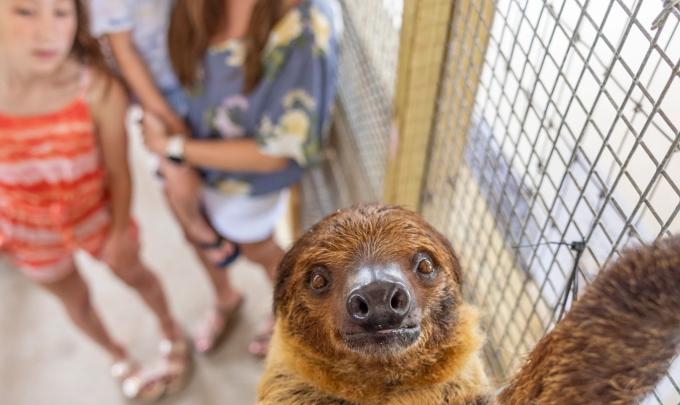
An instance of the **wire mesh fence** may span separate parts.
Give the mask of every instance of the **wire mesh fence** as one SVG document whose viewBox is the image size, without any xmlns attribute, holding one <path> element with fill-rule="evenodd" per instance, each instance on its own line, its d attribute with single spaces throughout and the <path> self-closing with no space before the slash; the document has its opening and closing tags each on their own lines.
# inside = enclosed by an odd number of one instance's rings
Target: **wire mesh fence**
<svg viewBox="0 0 680 405">
<path fill-rule="evenodd" d="M 488 368 L 499 382 L 504 380 L 545 333 L 557 322 L 586 284 L 625 247 L 680 231 L 680 109 L 680 0 L 456 0 L 440 88 L 421 200 L 422 213 L 451 239 L 467 271 L 466 295 L 481 308 L 488 341 L 485 352 Z M 310 225 L 332 210 L 361 201 L 380 201 L 383 191 L 396 75 L 403 0 L 342 0 L 345 30 L 342 46 L 338 109 L 325 163 L 305 178 L 303 188 L 303 227 Z M 653 394 L 644 404 L 680 404 L 680 360 L 676 360 Z"/>
<path fill-rule="evenodd" d="M 339 76 L 338 99 L 333 129 L 331 133 L 325 161 L 320 167 L 309 172 L 303 182 L 301 227 L 306 228 L 334 209 L 360 201 L 378 201 L 382 197 L 389 133 L 392 117 L 392 101 L 394 96 L 397 65 L 402 0 L 341 0 L 344 30 L 342 37 Z"/>
<path fill-rule="evenodd" d="M 554 323 L 593 276 L 627 246 L 680 231 L 680 166 L 678 106 L 680 102 L 680 13 L 673 2 L 630 0 L 566 0 L 549 2 L 534 0 L 467 1 L 452 24 L 449 54 L 459 56 L 448 60 L 441 85 L 438 115 L 431 146 L 431 159 L 422 198 L 424 216 L 442 228 L 460 254 L 468 277 L 466 294 L 482 308 L 489 337 L 485 357 L 496 378 L 503 379 Z M 680 360 L 675 363 L 646 404 L 677 404 L 680 400 Z M 464 80 L 465 86 L 454 86 L 463 78 L 474 77 L 478 71 L 480 81 Z M 475 53 L 484 55 L 481 65 L 473 63 Z M 489 36 L 487 47 L 478 39 Z"/>
</svg>

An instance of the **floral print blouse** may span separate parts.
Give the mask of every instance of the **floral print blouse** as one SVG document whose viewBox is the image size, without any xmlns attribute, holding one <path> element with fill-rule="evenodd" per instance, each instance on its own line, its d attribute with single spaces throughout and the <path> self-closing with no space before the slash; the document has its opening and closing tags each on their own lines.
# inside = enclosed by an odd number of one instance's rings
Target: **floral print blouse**
<svg viewBox="0 0 680 405">
<path fill-rule="evenodd" d="M 255 139 L 264 154 L 289 158 L 285 169 L 273 173 L 227 172 L 204 168 L 200 169 L 205 183 L 227 194 L 248 195 L 261 195 L 286 188 L 299 180 L 305 168 L 318 159 L 322 134 L 329 123 L 330 111 L 335 95 L 338 49 L 335 9 L 325 0 L 302 0 L 298 6 L 292 9 L 274 26 L 263 54 L 264 73 L 260 83 L 248 96 L 243 93 L 243 74 L 244 44 L 238 40 L 230 40 L 221 46 L 210 48 L 204 59 L 197 86 L 188 92 L 189 110 L 187 121 L 194 137 L 204 139 L 229 139 L 243 137 Z"/>
</svg>

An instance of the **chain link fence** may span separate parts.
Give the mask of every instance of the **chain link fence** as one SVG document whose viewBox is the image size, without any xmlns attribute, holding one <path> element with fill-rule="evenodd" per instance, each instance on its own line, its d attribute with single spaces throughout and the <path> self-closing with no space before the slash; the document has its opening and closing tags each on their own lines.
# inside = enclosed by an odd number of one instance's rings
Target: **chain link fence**
<svg viewBox="0 0 680 405">
<path fill-rule="evenodd" d="M 543 334 L 553 326 L 582 288 L 625 247 L 680 231 L 680 154 L 679 150 L 680 60 L 679 10 L 670 6 L 660 15 L 664 3 L 650 0 L 572 0 L 554 1 L 522 0 L 471 1 L 461 17 L 453 22 L 450 54 L 471 56 L 447 61 L 423 200 L 423 212 L 428 220 L 441 225 L 459 253 L 467 270 L 467 295 L 482 308 L 489 338 L 485 354 L 490 369 L 499 380 L 506 378 Z M 679 404 L 680 364 L 678 360 L 645 404 Z M 462 77 L 473 76 L 476 69 L 481 72 L 479 83 L 468 83 L 459 91 L 446 91 Z M 477 52 L 484 55 L 481 67 L 469 62 Z M 472 100 L 471 117 L 464 116 L 467 99 Z M 489 36 L 486 50 L 475 38 Z"/>
</svg>

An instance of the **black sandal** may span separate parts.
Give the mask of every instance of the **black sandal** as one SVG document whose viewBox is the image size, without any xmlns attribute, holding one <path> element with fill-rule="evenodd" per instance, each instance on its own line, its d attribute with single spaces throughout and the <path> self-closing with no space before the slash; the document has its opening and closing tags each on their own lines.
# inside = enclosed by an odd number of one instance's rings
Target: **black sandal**
<svg viewBox="0 0 680 405">
<path fill-rule="evenodd" d="M 220 261 L 214 264 L 220 269 L 224 269 L 233 263 L 240 255 L 240 248 L 238 244 L 234 242 L 230 241 L 226 239 L 216 232 L 216 237 L 215 241 L 209 243 L 199 242 L 191 242 L 200 249 L 206 251 L 204 250 L 220 249 L 224 247 L 225 243 L 231 243 L 234 248 L 233 252 Z"/>
</svg>

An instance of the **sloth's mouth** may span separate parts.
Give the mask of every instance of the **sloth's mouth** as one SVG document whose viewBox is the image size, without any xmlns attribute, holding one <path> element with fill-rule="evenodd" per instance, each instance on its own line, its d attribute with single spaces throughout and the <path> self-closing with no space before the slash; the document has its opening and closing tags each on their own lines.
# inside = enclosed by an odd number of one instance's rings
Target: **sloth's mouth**
<svg viewBox="0 0 680 405">
<path fill-rule="evenodd" d="M 364 352 L 362 351 L 373 349 L 385 349 L 389 350 L 398 349 L 405 349 L 414 343 L 420 335 L 421 329 L 419 325 L 411 325 L 403 327 L 395 328 L 378 329 L 374 331 L 366 331 L 347 333 L 342 334 L 344 342 L 351 349 Z"/>
</svg>

